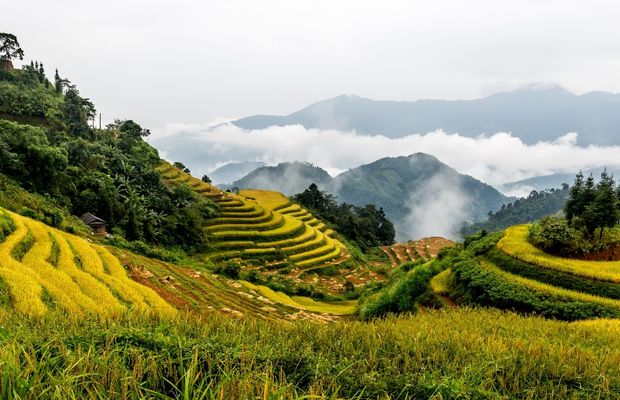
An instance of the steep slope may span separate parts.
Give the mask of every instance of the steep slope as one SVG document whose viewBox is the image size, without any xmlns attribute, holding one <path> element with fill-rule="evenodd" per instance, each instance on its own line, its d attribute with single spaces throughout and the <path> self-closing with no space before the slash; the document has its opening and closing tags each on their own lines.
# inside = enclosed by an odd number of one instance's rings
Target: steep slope
<svg viewBox="0 0 620 400">
<path fill-rule="evenodd" d="M 476 259 L 455 264 L 452 268 L 451 292 L 457 300 L 530 313 L 534 312 L 548 317 L 571 320 L 601 317 L 612 318 L 620 318 L 620 261 L 589 261 L 562 258 L 545 253 L 528 242 L 528 225 L 518 225 L 508 228 L 504 233 L 490 235 L 470 245 L 470 251 L 477 255 Z"/>
<path fill-rule="evenodd" d="M 447 101 L 440 100 L 396 101 L 378 101 L 355 96 L 341 96 L 319 102 L 286 116 L 273 116 L 259 115 L 236 120 L 234 124 L 245 129 L 261 129 L 276 125 L 280 126 L 300 124 L 307 128 L 351 130 L 367 134 L 379 134 L 391 137 L 401 137 L 414 133 L 424 133 L 438 129 L 473 137 L 482 133 L 511 132 L 530 144 L 542 140 L 553 140 L 569 132 L 578 132 L 582 134 L 579 138 L 580 143 L 608 145 L 620 143 L 616 134 L 620 128 L 620 115 L 617 111 L 620 104 L 620 94 L 593 92 L 578 96 L 556 86 L 533 85 L 523 89 L 491 95 L 480 99 Z"/>
<path fill-rule="evenodd" d="M 220 216 L 209 221 L 204 230 L 214 250 L 205 256 L 206 260 L 216 262 L 231 260 L 238 262 L 247 270 L 254 270 L 266 274 L 280 274 L 300 283 L 311 273 L 332 267 L 342 269 L 333 285 L 325 287 L 332 291 L 341 287 L 345 280 L 368 272 L 363 268 L 345 263 L 350 259 L 346 246 L 334 237 L 334 232 L 317 219 L 308 211 L 293 203 L 281 193 L 263 190 L 243 190 L 238 194 L 227 193 L 214 186 L 201 181 L 163 161 L 158 168 L 164 179 L 172 184 L 186 183 L 199 193 L 217 203 L 220 208 Z"/>
<path fill-rule="evenodd" d="M 0 245 L 0 283 L 3 287 L 2 303 L 13 308 L 19 313 L 31 316 L 40 317 L 54 309 L 59 309 L 75 317 L 91 314 L 103 317 L 112 317 L 131 312 L 171 317 L 177 311 L 152 290 L 131 280 L 118 259 L 104 247 L 95 245 L 82 238 L 49 227 L 40 222 L 0 209 L 0 217 L 5 221 L 4 225 L 12 228 Z"/>
</svg>

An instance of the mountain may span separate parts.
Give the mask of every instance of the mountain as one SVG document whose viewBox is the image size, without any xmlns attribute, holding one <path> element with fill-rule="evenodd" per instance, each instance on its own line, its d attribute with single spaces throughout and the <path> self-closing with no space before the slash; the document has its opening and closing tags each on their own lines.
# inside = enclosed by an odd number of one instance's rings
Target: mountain
<svg viewBox="0 0 620 400">
<path fill-rule="evenodd" d="M 265 165 L 265 163 L 258 161 L 259 162 L 246 161 L 244 162 L 226 164 L 216 169 L 209 174 L 209 176 L 216 185 L 221 184 L 227 184 L 239 179 L 256 169 Z"/>
<path fill-rule="evenodd" d="M 532 191 L 541 191 L 553 188 L 560 188 L 564 184 L 572 185 L 578 172 L 578 171 L 571 173 L 559 173 L 535 177 L 517 181 L 505 183 L 497 187 L 503 193 L 507 195 L 526 196 Z M 583 169 L 582 171 L 585 177 L 592 173 L 597 182 L 604 168 L 596 168 L 594 169 Z M 616 169 L 608 169 L 608 172 L 612 174 L 616 177 L 620 176 L 620 170 Z"/>
<path fill-rule="evenodd" d="M 327 187 L 333 178 L 324 170 L 309 163 L 295 162 L 287 162 L 281 163 L 276 166 L 264 166 L 256 169 L 244 177 L 235 181 L 228 185 L 220 186 L 224 188 L 255 189 L 259 188 L 267 190 L 272 190 L 281 192 L 289 196 L 301 192 L 308 187 L 312 182 L 322 187 Z"/>
<path fill-rule="evenodd" d="M 544 140 L 553 140 L 569 132 L 578 132 L 580 144 L 597 144 L 601 145 L 620 144 L 617 134 L 620 129 L 620 95 L 606 92 L 592 92 L 582 95 L 576 95 L 560 87 L 537 84 L 513 91 L 499 93 L 475 100 L 453 100 L 379 101 L 351 95 L 344 95 L 315 103 L 303 109 L 284 116 L 256 115 L 234 121 L 235 125 L 248 129 L 261 129 L 276 125 L 280 126 L 300 124 L 307 128 L 353 130 L 365 134 L 379 134 L 394 138 L 405 136 L 412 133 L 424 133 L 440 129 L 450 133 L 457 132 L 465 136 L 474 137 L 482 133 L 511 132 L 529 144 Z"/>
<path fill-rule="evenodd" d="M 458 227 L 463 223 L 483 220 L 489 211 L 497 210 L 510 199 L 491 187 L 467 175 L 462 175 L 434 157 L 423 153 L 417 153 L 406 157 L 384 158 L 369 164 L 350 170 L 332 178 L 324 170 L 307 163 L 286 163 L 273 167 L 261 167 L 229 186 L 242 189 L 261 187 L 281 191 L 289 195 L 303 191 L 311 183 L 316 183 L 321 189 L 333 194 L 341 201 L 360 206 L 373 204 L 384 209 L 388 217 L 394 222 L 399 240 L 406 240 L 431 235 L 457 236 Z"/>
</svg>

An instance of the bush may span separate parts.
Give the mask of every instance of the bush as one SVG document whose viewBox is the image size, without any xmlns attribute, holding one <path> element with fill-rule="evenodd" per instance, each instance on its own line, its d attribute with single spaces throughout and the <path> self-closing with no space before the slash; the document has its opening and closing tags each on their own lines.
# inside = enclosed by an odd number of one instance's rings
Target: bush
<svg viewBox="0 0 620 400">
<path fill-rule="evenodd" d="M 531 243 L 547 252 L 560 255 L 570 255 L 574 253 L 578 247 L 578 240 L 580 236 L 579 232 L 569 226 L 567 221 L 563 218 L 557 217 L 546 217 L 534 224 L 530 228 L 529 239 Z"/>
<path fill-rule="evenodd" d="M 358 308 L 358 314 L 361 319 L 368 320 L 372 318 L 384 316 L 390 313 L 399 313 L 416 311 L 421 303 L 428 297 L 430 279 L 444 268 L 440 262 L 432 262 L 423 265 L 419 265 L 394 282 L 386 288 L 360 301 Z"/>
<path fill-rule="evenodd" d="M 241 267 L 237 262 L 230 260 L 232 261 L 228 261 L 222 265 L 220 265 L 216 268 L 214 272 L 221 275 L 228 277 L 232 279 L 239 279 Z"/>
</svg>

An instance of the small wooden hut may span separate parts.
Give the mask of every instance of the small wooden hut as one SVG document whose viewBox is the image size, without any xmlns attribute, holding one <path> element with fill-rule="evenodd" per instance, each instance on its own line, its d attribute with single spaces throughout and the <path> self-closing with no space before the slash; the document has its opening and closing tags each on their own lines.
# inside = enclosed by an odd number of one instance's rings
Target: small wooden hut
<svg viewBox="0 0 620 400">
<path fill-rule="evenodd" d="M 98 236 L 106 236 L 107 234 L 106 228 L 107 224 L 104 220 L 90 213 L 86 213 L 81 218 L 83 222 L 92 228 L 92 234 Z"/>
</svg>

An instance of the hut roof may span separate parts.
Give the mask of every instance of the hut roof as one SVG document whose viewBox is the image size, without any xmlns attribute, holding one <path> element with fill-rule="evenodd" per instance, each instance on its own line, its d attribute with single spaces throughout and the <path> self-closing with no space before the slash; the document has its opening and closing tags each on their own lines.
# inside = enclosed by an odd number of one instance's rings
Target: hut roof
<svg viewBox="0 0 620 400">
<path fill-rule="evenodd" d="M 90 213 L 85 213 L 81 218 L 84 223 L 91 226 L 94 225 L 105 225 L 106 221 Z"/>
</svg>

